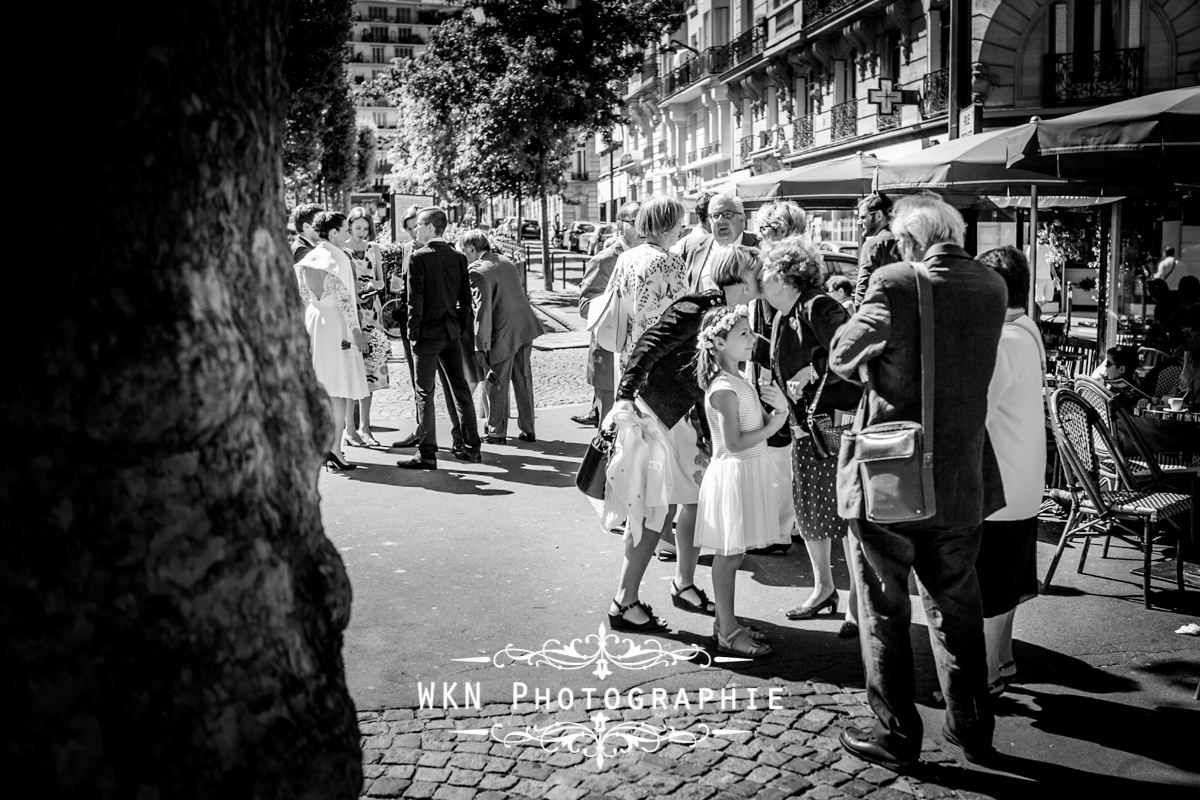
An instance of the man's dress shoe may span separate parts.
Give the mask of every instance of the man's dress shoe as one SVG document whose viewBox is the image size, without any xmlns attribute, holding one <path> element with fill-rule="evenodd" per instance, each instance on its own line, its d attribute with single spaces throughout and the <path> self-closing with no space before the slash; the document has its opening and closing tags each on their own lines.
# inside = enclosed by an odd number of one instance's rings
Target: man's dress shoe
<svg viewBox="0 0 1200 800">
<path fill-rule="evenodd" d="M 948 725 L 943 725 L 942 732 L 943 739 L 948 743 L 960 748 L 968 762 L 976 764 L 985 764 L 996 759 L 997 752 L 989 742 L 985 747 L 969 746 L 962 741 L 949 729 Z"/>
<path fill-rule="evenodd" d="M 534 434 L 525 432 L 521 432 L 518 436 L 519 440 L 527 442 L 536 442 L 536 438 Z"/>
<path fill-rule="evenodd" d="M 454 453 L 454 457 L 460 461 L 471 463 L 481 463 L 481 454 L 478 450 L 474 451 L 466 450 L 465 449 Z"/>
<path fill-rule="evenodd" d="M 503 445 L 507 443 L 507 437 L 499 436 L 492 436 L 491 435 L 483 437 L 483 442 L 496 445 Z"/>
<path fill-rule="evenodd" d="M 599 414 L 594 410 L 589 414 L 585 415 L 571 416 L 570 419 L 574 422 L 582 426 L 591 427 L 597 427 L 599 422 Z"/>
<path fill-rule="evenodd" d="M 896 771 L 900 771 L 918 764 L 918 756 L 906 757 L 899 756 L 890 752 L 877 743 L 869 732 L 847 727 L 840 735 L 840 743 L 847 751 L 861 759 Z"/>
<path fill-rule="evenodd" d="M 423 470 L 434 470 L 438 467 L 436 460 L 429 460 L 423 459 L 417 456 L 406 459 L 402 459 L 396 462 L 397 467 L 404 469 Z"/>
<path fill-rule="evenodd" d="M 397 448 L 408 448 L 415 447 L 420 443 L 421 437 L 418 433 L 414 432 L 403 439 L 394 442 L 390 447 Z"/>
</svg>

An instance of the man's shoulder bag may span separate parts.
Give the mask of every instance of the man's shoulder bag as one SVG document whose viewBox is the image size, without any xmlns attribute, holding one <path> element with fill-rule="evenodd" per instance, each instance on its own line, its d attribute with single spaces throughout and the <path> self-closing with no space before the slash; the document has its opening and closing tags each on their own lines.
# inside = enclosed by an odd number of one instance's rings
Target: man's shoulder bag
<svg viewBox="0 0 1200 800">
<path fill-rule="evenodd" d="M 862 427 L 866 419 L 867 391 L 861 401 L 854 431 L 846 432 L 842 438 L 839 456 L 838 485 L 839 500 L 861 496 L 861 510 L 854 502 L 839 502 L 839 515 L 845 518 L 864 518 L 879 525 L 917 521 L 935 517 L 933 432 L 934 428 L 934 320 L 932 287 L 927 267 L 921 263 L 913 263 L 918 299 L 920 335 L 921 401 L 921 422 L 897 421 Z"/>
</svg>

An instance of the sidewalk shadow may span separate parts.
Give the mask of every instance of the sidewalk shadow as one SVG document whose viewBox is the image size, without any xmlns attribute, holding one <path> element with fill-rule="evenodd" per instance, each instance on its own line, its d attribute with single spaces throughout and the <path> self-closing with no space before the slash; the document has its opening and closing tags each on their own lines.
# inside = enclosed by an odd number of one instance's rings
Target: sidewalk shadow
<svg viewBox="0 0 1200 800">
<path fill-rule="evenodd" d="M 342 473 L 349 480 L 376 484 L 415 488 L 458 495 L 487 496 L 512 495 L 513 491 L 508 489 L 488 488 L 486 482 L 469 473 L 458 471 L 456 462 L 452 464 L 439 464 L 438 469 L 430 471 L 414 470 L 407 470 L 392 466 L 380 465 L 360 465 L 358 469 Z"/>
<path fill-rule="evenodd" d="M 975 767 L 965 768 L 956 764 L 923 764 L 909 774 L 913 778 L 953 790 L 967 796 L 1006 798 L 1060 798 L 1066 795 L 1107 797 L 1148 796 L 1159 798 L 1185 797 L 1188 790 L 1183 785 L 1153 784 L 1144 781 L 1000 753 L 985 768 Z"/>
<path fill-rule="evenodd" d="M 484 451 L 484 465 L 501 468 L 503 472 L 499 474 L 487 473 L 485 477 L 491 480 L 503 481 L 543 487 L 574 487 L 579 464 L 576 462 L 540 457 L 532 451 L 523 450 L 515 453 Z"/>
</svg>

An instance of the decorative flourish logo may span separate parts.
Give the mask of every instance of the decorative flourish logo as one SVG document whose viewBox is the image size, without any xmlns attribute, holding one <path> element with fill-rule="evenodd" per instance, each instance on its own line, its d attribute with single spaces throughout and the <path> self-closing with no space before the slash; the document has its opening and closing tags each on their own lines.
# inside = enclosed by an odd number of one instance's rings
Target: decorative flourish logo
<svg viewBox="0 0 1200 800">
<path fill-rule="evenodd" d="M 653 753 L 666 743 L 677 743 L 693 747 L 711 736 L 737 736 L 751 733 L 745 729 L 713 729 L 702 723 L 694 730 L 682 730 L 669 726 L 659 727 L 642 720 L 617 721 L 610 726 L 612 719 L 599 710 L 591 716 L 591 725 L 574 722 L 558 722 L 543 726 L 534 726 L 499 734 L 500 723 L 493 725 L 491 729 L 463 729 L 456 731 L 459 735 L 487 735 L 509 747 L 530 743 L 539 744 L 543 750 L 565 750 L 572 753 L 582 752 L 587 758 L 595 758 L 597 767 L 602 768 L 605 762 L 622 753 L 636 749 Z"/>
<path fill-rule="evenodd" d="M 560 639 L 547 639 L 539 650 L 520 649 L 510 644 L 490 657 L 475 657 L 454 659 L 455 661 L 480 663 L 490 661 L 499 668 L 518 663 L 533 666 L 549 665 L 561 670 L 579 670 L 594 665 L 593 674 L 602 681 L 614 672 L 611 667 L 632 670 L 646 670 L 657 666 L 677 664 L 681 662 L 693 662 L 702 667 L 709 667 L 714 660 L 704 648 L 697 646 L 687 646 L 675 649 L 667 649 L 657 639 L 648 639 L 641 643 L 609 632 L 602 624 L 596 632 L 581 639 L 577 638 L 564 645 Z"/>
</svg>

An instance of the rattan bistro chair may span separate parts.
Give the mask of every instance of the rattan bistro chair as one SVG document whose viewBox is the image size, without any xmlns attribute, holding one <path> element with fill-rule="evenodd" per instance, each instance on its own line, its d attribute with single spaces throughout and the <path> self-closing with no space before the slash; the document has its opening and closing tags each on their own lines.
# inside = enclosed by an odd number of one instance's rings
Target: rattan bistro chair
<svg viewBox="0 0 1200 800">
<path fill-rule="evenodd" d="M 1056 441 L 1070 481 L 1071 510 L 1042 586 L 1048 587 L 1063 552 L 1071 538 L 1082 538 L 1083 542 L 1077 571 L 1082 573 L 1091 537 L 1098 535 L 1110 536 L 1114 527 L 1119 527 L 1135 535 L 1140 534 L 1140 546 L 1143 552 L 1143 591 L 1145 607 L 1150 608 L 1151 557 L 1155 532 L 1165 523 L 1193 519 L 1193 505 L 1190 495 L 1172 492 L 1136 489 L 1128 465 L 1115 444 L 1099 413 L 1078 394 L 1068 389 L 1058 389 L 1050 398 L 1050 415 Z M 1176 581 L 1180 592 L 1184 591 L 1182 552 L 1185 536 L 1176 536 Z M 1116 473 L 1110 488 L 1102 488 L 1102 460 L 1111 459 Z M 1102 442 L 1104 451 L 1098 451 L 1096 442 Z"/>
</svg>

